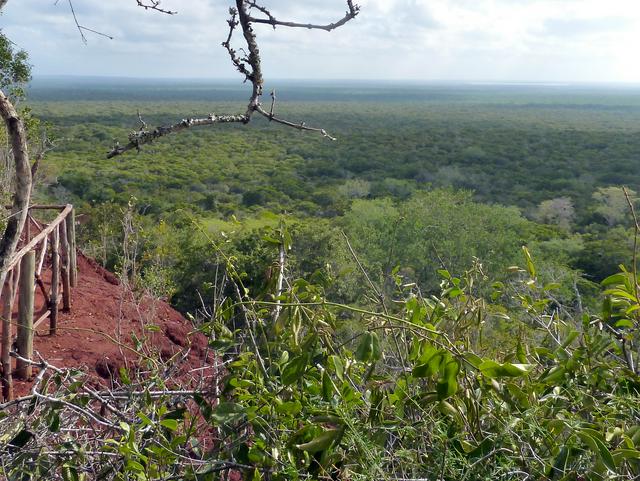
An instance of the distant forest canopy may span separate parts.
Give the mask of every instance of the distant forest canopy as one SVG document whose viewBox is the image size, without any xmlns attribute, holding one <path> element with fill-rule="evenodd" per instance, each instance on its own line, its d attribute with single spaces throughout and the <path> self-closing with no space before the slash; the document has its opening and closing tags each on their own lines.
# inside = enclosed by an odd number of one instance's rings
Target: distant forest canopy
<svg viewBox="0 0 640 481">
<path fill-rule="evenodd" d="M 585 282 L 601 280 L 631 259 L 630 220 L 621 185 L 636 193 L 640 187 L 640 89 L 583 85 L 451 85 L 375 82 L 276 82 L 280 114 L 322 126 L 339 138 L 335 142 L 275 126 L 262 119 L 248 127 L 226 126 L 190 131 L 147 147 L 141 153 L 110 161 L 104 157 L 115 141 L 138 127 L 137 110 L 150 126 L 174 121 L 176 115 L 232 112 L 243 105 L 246 93 L 238 83 L 176 80 L 45 78 L 33 80 L 28 94 L 35 113 L 53 126 L 59 147 L 47 157 L 53 174 L 46 181 L 43 197 L 65 199 L 69 196 L 89 209 L 93 223 L 108 209 L 128 205 L 133 195 L 143 223 L 166 220 L 165 230 L 184 223 L 184 216 L 197 220 L 209 235 L 231 235 L 234 248 L 249 258 L 258 246 L 246 240 L 252 230 L 277 226 L 276 215 L 287 213 L 288 219 L 311 237 L 326 236 L 330 246 L 343 244 L 340 230 L 369 246 L 362 260 L 384 278 L 396 266 L 409 269 L 415 278 L 433 288 L 438 267 L 462 271 L 476 257 L 500 274 L 525 243 L 551 264 L 563 267 L 563 280 L 583 272 Z M 438 224 L 401 240 L 396 253 L 412 251 L 414 258 L 379 253 L 363 233 L 355 210 L 374 213 L 386 208 L 402 211 L 426 198 L 420 192 L 433 192 L 424 213 Z M 468 233 L 496 222 L 494 237 L 499 248 L 478 247 Z M 459 251 L 459 259 L 449 265 L 438 256 L 438 243 L 446 240 Z M 314 269 L 336 259 L 335 253 L 314 249 Z M 455 214 L 467 221 L 447 226 L 453 206 L 482 214 Z M 197 287 L 190 284 L 176 287 L 178 306 L 187 309 L 193 306 L 179 294 Z M 313 232 L 320 219 L 333 219 L 323 233 Z M 90 241 L 98 245 L 107 264 L 105 236 Z M 390 221 L 393 216 L 381 216 L 390 230 L 403 227 Z M 337 271 L 347 272 L 348 254 Z M 344 286 L 346 297 L 356 295 Z M 300 267 L 302 276 L 312 267 Z"/>
</svg>

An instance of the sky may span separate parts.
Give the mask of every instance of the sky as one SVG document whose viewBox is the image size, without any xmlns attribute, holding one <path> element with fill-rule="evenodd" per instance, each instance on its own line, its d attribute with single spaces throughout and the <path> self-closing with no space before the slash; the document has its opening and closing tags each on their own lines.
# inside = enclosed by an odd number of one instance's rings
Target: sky
<svg viewBox="0 0 640 481">
<path fill-rule="evenodd" d="M 340 79 L 508 82 L 610 82 L 640 83 L 640 0 L 360 0 L 361 15 L 333 33 L 256 25 L 266 77 L 277 79 Z M 228 7 L 236 2 L 229 0 L 162 0 L 162 7 L 179 12 L 172 16 L 141 10 L 134 0 L 72 0 L 78 20 L 84 26 L 112 36 L 113 40 L 88 32 L 86 45 L 78 33 L 67 0 L 9 0 L 0 17 L 0 28 L 18 45 L 29 52 L 35 75 L 76 75 L 173 78 L 239 78 L 221 45 L 227 34 Z M 346 0 L 262 0 L 279 20 L 326 23 L 340 19 L 346 10 Z M 242 48 L 241 39 L 236 39 L 236 49 Z"/>
</svg>

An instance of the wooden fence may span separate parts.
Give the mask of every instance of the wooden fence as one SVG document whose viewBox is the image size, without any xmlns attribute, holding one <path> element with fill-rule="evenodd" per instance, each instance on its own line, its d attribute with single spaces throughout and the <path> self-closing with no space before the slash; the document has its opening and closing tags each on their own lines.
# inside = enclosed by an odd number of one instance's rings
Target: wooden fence
<svg viewBox="0 0 640 481">
<path fill-rule="evenodd" d="M 13 346 L 20 357 L 31 360 L 33 353 L 33 340 L 35 330 L 49 319 L 49 335 L 56 335 L 59 306 L 62 302 L 62 311 L 69 311 L 71 307 L 71 288 L 77 286 L 77 268 L 75 222 L 75 212 L 71 204 L 62 206 L 52 205 L 35 205 L 30 207 L 28 216 L 18 249 L 7 267 L 7 276 L 0 295 L 0 304 L 2 321 L 1 354 L 2 380 L 2 393 L 5 401 L 13 399 L 13 373 L 18 379 L 29 380 L 32 375 L 32 365 L 18 358 L 13 371 L 11 352 Z M 57 216 L 48 224 L 41 223 L 32 216 L 32 212 L 57 211 Z M 37 288 L 41 291 L 41 296 L 44 301 L 42 309 L 34 314 L 35 301 Z"/>
</svg>

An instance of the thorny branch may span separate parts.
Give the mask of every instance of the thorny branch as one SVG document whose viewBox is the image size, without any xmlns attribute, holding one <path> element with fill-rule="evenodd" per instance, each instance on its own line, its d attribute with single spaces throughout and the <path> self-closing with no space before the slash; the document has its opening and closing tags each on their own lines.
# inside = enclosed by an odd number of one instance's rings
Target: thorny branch
<svg viewBox="0 0 640 481">
<path fill-rule="evenodd" d="M 235 0 L 235 6 L 229 9 L 230 17 L 228 21 L 229 32 L 222 45 L 227 51 L 233 65 L 253 88 L 245 114 L 220 115 L 212 114 L 205 118 L 188 118 L 172 125 L 158 127 L 149 131 L 144 127 L 129 134 L 128 143 L 122 146 L 118 142 L 107 155 L 109 159 L 134 149 L 139 151 L 141 146 L 148 144 L 161 137 L 193 127 L 213 125 L 219 123 L 249 123 L 256 113 L 275 123 L 299 130 L 318 133 L 331 140 L 336 140 L 322 128 L 307 126 L 305 122 L 296 123 L 276 116 L 274 113 L 276 100 L 273 92 L 269 111 L 263 108 L 262 101 L 264 80 L 261 63 L 261 56 L 256 35 L 252 24 L 270 24 L 274 29 L 278 26 L 294 28 L 304 28 L 331 31 L 354 19 L 360 13 L 360 7 L 351 0 L 347 0 L 348 9 L 343 17 L 338 21 L 324 25 L 283 21 L 277 19 L 270 10 L 253 0 Z M 233 48 L 232 43 L 234 34 L 240 28 L 242 32 L 245 47 L 239 51 Z M 141 7 L 164 11 L 158 8 L 159 1 L 144 2 L 136 0 Z M 250 14 L 252 9 L 267 18 L 257 18 Z"/>
</svg>

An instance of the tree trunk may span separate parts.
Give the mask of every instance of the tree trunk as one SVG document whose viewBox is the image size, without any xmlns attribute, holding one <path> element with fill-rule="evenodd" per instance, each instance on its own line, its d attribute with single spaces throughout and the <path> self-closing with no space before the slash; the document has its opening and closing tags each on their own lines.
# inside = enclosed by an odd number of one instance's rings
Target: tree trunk
<svg viewBox="0 0 640 481">
<path fill-rule="evenodd" d="M 0 115 L 5 122 L 14 160 L 16 177 L 11 216 L 8 220 L 5 231 L 0 240 L 0 286 L 4 283 L 7 273 L 6 267 L 14 253 L 27 218 L 32 186 L 32 179 L 27 146 L 27 136 L 23 124 L 10 100 L 0 90 Z M 5 4 L 0 0 L 0 8 Z"/>
</svg>

